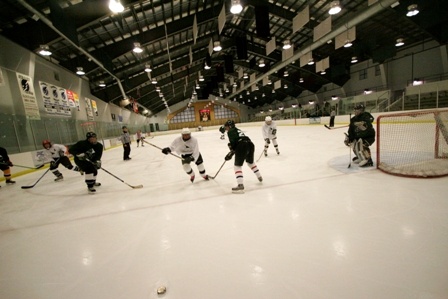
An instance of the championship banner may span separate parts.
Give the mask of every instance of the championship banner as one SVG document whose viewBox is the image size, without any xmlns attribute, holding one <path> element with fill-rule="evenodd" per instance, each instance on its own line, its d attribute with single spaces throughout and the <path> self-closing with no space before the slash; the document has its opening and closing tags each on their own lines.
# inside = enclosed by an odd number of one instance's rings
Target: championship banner
<svg viewBox="0 0 448 299">
<path fill-rule="evenodd" d="M 86 106 L 86 110 L 87 118 L 89 121 L 93 121 L 94 119 L 91 103 L 90 99 L 86 98 L 85 97 Z"/>
<path fill-rule="evenodd" d="M 96 116 L 98 116 L 98 112 L 97 105 L 95 100 L 91 100 L 91 103 L 93 111 Z"/>
<path fill-rule="evenodd" d="M 30 119 L 41 120 L 40 115 L 36 97 L 34 88 L 33 83 L 30 77 L 20 73 L 16 73 L 18 81 L 25 110 L 25 115 Z"/>
</svg>

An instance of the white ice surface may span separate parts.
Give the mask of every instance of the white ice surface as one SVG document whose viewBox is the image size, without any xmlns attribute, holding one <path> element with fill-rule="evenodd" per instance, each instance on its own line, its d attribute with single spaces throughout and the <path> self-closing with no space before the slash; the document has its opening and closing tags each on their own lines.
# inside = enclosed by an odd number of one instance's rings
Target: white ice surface
<svg viewBox="0 0 448 299">
<path fill-rule="evenodd" d="M 133 142 L 130 161 L 122 161 L 122 148 L 104 151 L 103 164 L 105 168 L 131 185 L 144 184 L 143 189 L 132 189 L 101 170 L 97 180 L 103 184 L 95 195 L 88 195 L 83 177 L 60 166 L 65 179 L 58 183 L 53 182 L 54 177 L 50 172 L 33 189 L 23 190 L 20 186 L 33 184 L 45 170 L 16 178 L 17 184 L 13 186 L 2 185 L 0 192 L 0 299 L 139 299 L 162 298 L 191 299 L 371 299 L 448 299 L 448 178 L 428 179 L 414 179 L 391 176 L 373 168 L 360 169 L 353 163 L 349 169 L 349 150 L 343 143 L 345 129 L 331 131 L 319 126 L 282 126 L 277 129 L 280 153 L 277 157 L 271 143 L 268 156 L 257 163 L 264 179 L 260 184 L 248 167 L 243 167 L 246 193 L 233 195 L 230 189 L 236 185 L 232 160 L 226 163 L 215 180 L 206 181 L 199 177 L 195 165 L 196 181 L 192 184 L 182 168 L 180 160 L 149 145 L 137 148 Z M 213 176 L 222 164 L 227 153 L 227 140 L 219 140 L 220 132 L 214 131 L 192 132 L 198 140 L 208 174 Z M 263 143 L 260 127 L 243 127 L 256 146 L 255 160 L 260 156 Z M 168 146 L 177 135 L 162 135 L 146 140 L 160 147 Z M 156 295 L 156 288 L 163 285 L 167 287 L 166 295 Z"/>
</svg>

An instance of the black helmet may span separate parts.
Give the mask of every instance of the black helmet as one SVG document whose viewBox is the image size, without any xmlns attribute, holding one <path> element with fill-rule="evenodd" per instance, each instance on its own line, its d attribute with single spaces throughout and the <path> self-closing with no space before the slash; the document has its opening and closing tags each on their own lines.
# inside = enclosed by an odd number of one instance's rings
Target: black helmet
<svg viewBox="0 0 448 299">
<path fill-rule="evenodd" d="M 92 132 L 87 132 L 86 135 L 86 139 L 91 139 L 89 138 L 95 137 L 96 138 L 97 137 L 96 133 Z"/>
<path fill-rule="evenodd" d="M 233 120 L 229 120 L 223 125 L 226 126 L 227 126 L 231 128 L 235 127 L 235 122 Z"/>
<path fill-rule="evenodd" d="M 365 106 L 362 104 L 357 104 L 354 106 L 354 110 L 363 110 L 364 112 Z"/>
</svg>

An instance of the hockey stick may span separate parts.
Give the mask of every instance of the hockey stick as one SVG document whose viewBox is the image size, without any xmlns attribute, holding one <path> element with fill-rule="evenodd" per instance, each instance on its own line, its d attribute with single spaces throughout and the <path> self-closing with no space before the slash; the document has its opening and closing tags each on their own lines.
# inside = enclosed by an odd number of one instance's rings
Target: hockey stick
<svg viewBox="0 0 448 299">
<path fill-rule="evenodd" d="M 25 186 L 21 186 L 22 189 L 28 189 L 32 188 L 47 174 L 50 170 L 50 168 L 48 168 L 44 173 L 33 185 Z"/>
<path fill-rule="evenodd" d="M 338 129 L 343 128 L 349 127 L 349 125 L 336 127 L 329 127 L 329 126 L 325 124 L 324 126 L 326 126 L 324 127 L 330 130 Z"/>
<path fill-rule="evenodd" d="M 256 161 L 257 162 L 260 160 L 264 152 L 265 151 L 262 151 L 259 157 Z"/>
<path fill-rule="evenodd" d="M 44 165 L 45 164 L 40 165 L 36 167 L 31 167 L 25 166 L 14 164 L 13 166 L 24 168 L 37 170 L 38 169 L 42 168 Z M 1 163 L 1 164 L 6 165 L 8 164 Z"/>
<path fill-rule="evenodd" d="M 143 187 L 143 185 L 138 185 L 134 186 L 127 183 L 118 177 L 102 167 L 101 168 L 102 170 L 112 176 L 120 181 L 125 184 L 134 189 L 144 188 Z M 95 165 L 96 164 L 92 161 L 88 159 L 85 160 L 89 162 L 93 165 Z"/>
<path fill-rule="evenodd" d="M 214 179 L 215 179 L 224 165 L 227 161 L 228 160 L 224 160 L 224 161 L 221 166 L 218 170 L 216 174 L 214 175 L 216 176 L 209 176 L 209 178 Z"/>
<path fill-rule="evenodd" d="M 144 140 L 142 141 L 152 146 L 161 150 L 163 150 L 163 149 L 151 143 Z M 170 152 L 170 154 L 177 158 L 181 159 L 182 161 L 183 159 L 183 158 L 177 155 Z"/>
</svg>

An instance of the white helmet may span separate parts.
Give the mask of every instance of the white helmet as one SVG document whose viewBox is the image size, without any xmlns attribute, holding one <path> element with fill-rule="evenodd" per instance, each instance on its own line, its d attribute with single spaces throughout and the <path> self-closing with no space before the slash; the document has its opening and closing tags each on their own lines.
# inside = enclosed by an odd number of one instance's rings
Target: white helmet
<svg viewBox="0 0 448 299">
<path fill-rule="evenodd" d="M 272 121 L 272 120 L 271 116 L 266 116 L 265 121 L 267 122 Z"/>
<path fill-rule="evenodd" d="M 182 136 L 183 135 L 191 134 L 191 132 L 189 128 L 183 128 L 181 132 Z"/>
</svg>

